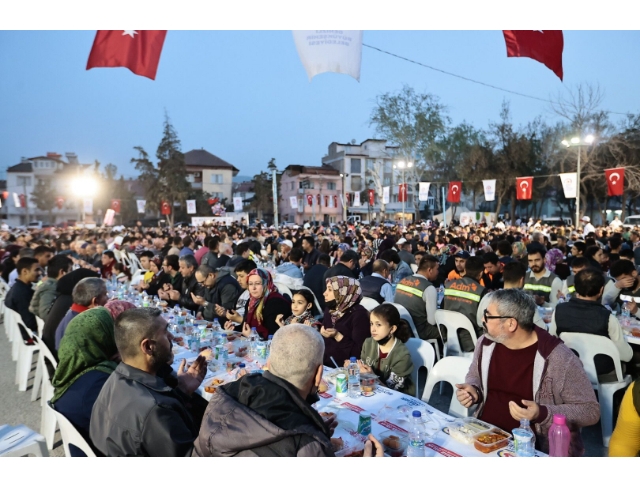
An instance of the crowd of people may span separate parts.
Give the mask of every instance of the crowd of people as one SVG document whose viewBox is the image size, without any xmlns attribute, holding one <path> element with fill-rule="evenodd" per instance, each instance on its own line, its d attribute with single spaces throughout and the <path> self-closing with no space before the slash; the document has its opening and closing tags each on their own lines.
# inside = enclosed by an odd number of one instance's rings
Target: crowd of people
<svg viewBox="0 0 640 487">
<path fill-rule="evenodd" d="M 432 221 L 397 225 L 305 225 L 280 229 L 243 223 L 226 226 L 145 229 L 141 224 L 118 232 L 107 229 L 52 229 L 0 233 L 0 274 L 9 287 L 4 304 L 19 314 L 25 327 L 39 334 L 59 363 L 52 375 L 53 407 L 66 416 L 98 454 L 109 456 L 332 456 L 334 419 L 320 416 L 313 407 L 322 378 L 323 365 L 334 367 L 356 357 L 361 373 L 375 374 L 384 386 L 413 396 L 417 385 L 412 382 L 414 366 L 405 343 L 412 337 L 430 341 L 442 351 L 448 331 L 435 322 L 438 308 L 459 313 L 470 321 L 476 336 L 464 328 L 456 331 L 461 351 L 473 353 L 473 361 L 464 383 L 456 385 L 455 395 L 464 407 L 474 407 L 476 417 L 509 431 L 528 418 L 536 434 L 536 448 L 548 452 L 547 433 L 555 414 L 563 414 L 571 431 L 571 456 L 585 453 L 579 429 L 599 422 L 601 408 L 579 358 L 557 336 L 568 331 L 609 337 L 618 349 L 622 368 L 636 380 L 640 375 L 640 350 L 625 340 L 619 316 L 626 313 L 640 318 L 637 303 L 622 300 L 627 296 L 640 298 L 640 232 L 615 224 L 595 228 L 586 218 L 581 228 L 545 226 L 534 222 L 515 224 L 444 226 Z M 268 372 L 247 375 L 221 387 L 209 403 L 195 393 L 207 373 L 204 355 L 173 372 L 173 337 L 158 308 L 136 308 L 128 302 L 108 298 L 106 280 L 116 281 L 209 321 L 218 320 L 225 329 L 272 340 Z M 618 425 L 611 439 L 610 455 L 636 455 L 640 450 L 640 387 L 633 383 L 622 397 Z M 596 357 L 599 381 L 616 381 L 615 365 L 609 357 Z M 370 436 L 365 454 L 380 457 L 383 449 L 377 439 Z M 417 336 L 391 303 L 402 305 L 410 314 Z M 278 292 L 279 283 L 292 290 L 291 294 Z M 130 261 L 138 262 L 141 269 L 131 273 Z M 27 330 L 22 330 L 24 342 L 33 342 Z M 362 306 L 365 299 L 375 303 L 373 307 Z M 36 315 L 45 323 L 38 331 Z"/>
</svg>

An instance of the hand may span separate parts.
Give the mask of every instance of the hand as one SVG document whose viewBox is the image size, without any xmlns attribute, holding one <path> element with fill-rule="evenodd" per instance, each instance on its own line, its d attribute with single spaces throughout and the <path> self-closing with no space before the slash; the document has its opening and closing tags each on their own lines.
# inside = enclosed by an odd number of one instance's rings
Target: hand
<svg viewBox="0 0 640 487">
<path fill-rule="evenodd" d="M 234 330 L 235 328 L 235 326 L 233 322 L 231 321 L 227 321 L 224 325 L 224 329 L 227 330 Z"/>
<path fill-rule="evenodd" d="M 559 289 L 556 296 L 558 300 L 559 299 L 563 299 L 566 298 L 566 297 Z"/>
<path fill-rule="evenodd" d="M 193 293 L 190 293 L 192 298 L 193 302 L 198 305 L 201 306 L 205 305 L 206 301 L 204 297 L 198 296 Z"/>
<path fill-rule="evenodd" d="M 215 307 L 215 311 L 217 315 L 221 317 L 225 317 L 227 312 L 227 310 L 220 305 L 216 304 Z"/>
<path fill-rule="evenodd" d="M 283 314 L 278 314 L 275 320 L 279 327 L 281 327 L 285 326 L 285 324 L 283 318 Z"/>
<path fill-rule="evenodd" d="M 364 363 L 360 360 L 357 361 L 357 362 L 359 366 L 360 373 L 373 373 L 373 369 L 369 366 Z"/>
<path fill-rule="evenodd" d="M 365 443 L 364 453 L 363 456 L 366 457 L 384 457 L 384 451 L 383 447 L 379 441 L 370 433 L 366 442 Z"/>
<path fill-rule="evenodd" d="M 327 416 L 321 416 L 323 420 L 323 421 L 329 430 L 330 432 L 330 437 L 333 436 L 335 429 L 338 425 L 337 419 L 337 415 L 334 413 L 329 413 L 329 415 Z"/>
<path fill-rule="evenodd" d="M 203 318 L 203 316 L 201 312 L 198 312 L 196 315 L 196 320 L 202 320 Z"/>
<path fill-rule="evenodd" d="M 343 366 L 345 368 L 346 368 L 350 365 L 350 361 L 349 359 L 345 359 Z"/>
<path fill-rule="evenodd" d="M 246 337 L 249 337 L 251 333 L 251 328 L 247 322 L 244 322 L 242 326 L 242 335 Z"/>
<path fill-rule="evenodd" d="M 525 408 L 520 407 L 513 401 L 509 401 L 509 410 L 511 415 L 515 420 L 519 421 L 522 419 L 527 419 L 531 422 L 535 421 L 539 415 L 540 408 L 538 404 L 533 401 L 523 400 L 521 401 Z"/>
<path fill-rule="evenodd" d="M 164 300 L 168 300 L 169 298 L 168 292 L 166 292 L 162 290 L 158 290 L 158 295 L 160 299 Z"/>
<path fill-rule="evenodd" d="M 166 282 L 163 286 L 163 290 L 167 292 L 168 292 L 174 289 L 173 288 L 171 284 L 167 283 Z"/>
<path fill-rule="evenodd" d="M 303 263 L 302 265 L 305 270 L 308 270 L 310 266 L 309 265 L 308 263 Z"/>
<path fill-rule="evenodd" d="M 322 336 L 326 338 L 334 338 L 338 332 L 335 328 L 333 328 L 327 329 L 323 326 L 320 331 Z"/>
<path fill-rule="evenodd" d="M 638 310 L 638 306 L 636 302 L 634 301 L 630 301 L 632 302 L 628 302 L 628 308 L 632 316 L 636 314 Z"/>
<path fill-rule="evenodd" d="M 238 323 L 242 323 L 243 319 L 235 310 L 228 310 L 226 314 L 227 319 L 233 322 Z"/>
<path fill-rule="evenodd" d="M 178 379 L 178 388 L 188 395 L 191 396 L 196 389 L 200 386 L 205 377 L 207 369 L 205 356 L 199 355 L 187 370 L 185 370 L 186 364 L 186 359 L 182 360 L 177 373 Z"/>
<path fill-rule="evenodd" d="M 180 298 L 180 292 L 176 290 L 172 290 L 167 294 L 169 294 L 169 298 L 174 301 L 178 301 Z"/>
<path fill-rule="evenodd" d="M 629 276 L 618 279 L 615 284 L 615 287 L 619 289 L 624 289 L 632 287 L 635 282 L 635 278 L 631 276 Z"/>
<path fill-rule="evenodd" d="M 468 408 L 477 402 L 479 398 L 476 390 L 472 385 L 466 384 L 456 384 L 456 396 L 461 405 Z"/>
</svg>

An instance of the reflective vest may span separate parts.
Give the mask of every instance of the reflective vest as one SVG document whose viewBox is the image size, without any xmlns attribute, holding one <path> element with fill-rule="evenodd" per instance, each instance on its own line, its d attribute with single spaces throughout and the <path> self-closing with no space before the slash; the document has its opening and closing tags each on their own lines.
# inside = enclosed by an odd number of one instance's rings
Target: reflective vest
<svg viewBox="0 0 640 487">
<path fill-rule="evenodd" d="M 476 319 L 477 308 L 485 290 L 485 289 L 480 283 L 469 277 L 465 277 L 452 281 L 447 281 L 445 285 L 443 309 L 453 311 L 460 312 L 468 318 L 474 326 L 478 326 Z"/>
<path fill-rule="evenodd" d="M 538 280 L 536 279 L 531 270 L 529 270 L 525 276 L 524 287 L 524 291 L 531 295 L 543 296 L 546 302 L 550 302 L 550 299 L 552 284 L 557 277 L 553 272 L 550 272 L 548 277 L 543 277 Z"/>
<path fill-rule="evenodd" d="M 407 309 L 413 320 L 419 335 L 423 340 L 427 335 L 427 327 L 431 326 L 428 321 L 425 302 L 423 296 L 427 288 L 434 285 L 429 280 L 422 276 L 416 275 L 412 275 L 403 279 L 397 284 L 395 293 L 394 302 L 403 306 Z"/>
<path fill-rule="evenodd" d="M 566 298 L 568 299 L 575 294 L 575 275 L 573 274 L 569 276 L 566 278 L 567 294 Z"/>
</svg>

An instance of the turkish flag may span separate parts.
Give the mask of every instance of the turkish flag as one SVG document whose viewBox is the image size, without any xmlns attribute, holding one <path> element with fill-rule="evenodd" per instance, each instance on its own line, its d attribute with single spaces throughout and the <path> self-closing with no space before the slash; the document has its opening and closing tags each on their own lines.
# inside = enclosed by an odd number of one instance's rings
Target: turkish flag
<svg viewBox="0 0 640 487">
<path fill-rule="evenodd" d="M 313 196 L 311 195 L 307 195 L 306 197 L 308 205 L 308 206 L 312 206 L 313 204 Z"/>
<path fill-rule="evenodd" d="M 350 205 L 350 193 L 345 193 L 346 200 L 346 204 L 347 206 Z"/>
<path fill-rule="evenodd" d="M 334 202 L 334 207 L 337 208 L 338 206 L 338 196 L 336 195 L 333 196 Z"/>
<path fill-rule="evenodd" d="M 119 214 L 120 213 L 121 203 L 120 199 L 112 199 L 111 202 L 111 209 L 117 214 Z"/>
<path fill-rule="evenodd" d="M 20 205 L 22 208 L 26 208 L 26 197 L 24 194 L 20 194 L 19 197 Z"/>
<path fill-rule="evenodd" d="M 63 207 L 64 202 L 64 198 L 60 197 L 59 196 L 56 200 L 56 207 L 57 205 L 58 209 L 62 209 Z"/>
<path fill-rule="evenodd" d="M 516 179 L 516 192 L 517 200 L 531 200 L 532 196 L 532 189 L 533 177 L 521 177 Z"/>
<path fill-rule="evenodd" d="M 373 206 L 375 203 L 375 191 L 371 189 L 368 190 L 369 205 Z"/>
<path fill-rule="evenodd" d="M 321 196 L 319 193 L 317 196 L 317 201 L 318 207 L 321 207 Z"/>
<path fill-rule="evenodd" d="M 504 30 L 503 33 L 506 44 L 508 57 L 529 57 L 542 63 L 555 73 L 561 80 L 563 79 L 562 56 L 564 43 L 563 38 L 563 34 L 561 30 L 547 30 L 543 31 L 535 30 Z"/>
<path fill-rule="evenodd" d="M 8 198 L 9 194 L 9 192 L 7 191 L 3 191 L 2 193 L 2 197 L 5 201 Z"/>
<path fill-rule="evenodd" d="M 87 70 L 96 67 L 126 67 L 134 73 L 154 80 L 156 75 L 160 57 L 167 30 L 143 30 L 135 31 L 107 30 L 98 30 L 87 63 Z"/>
<path fill-rule="evenodd" d="M 329 207 L 329 196 L 327 195 L 324 196 L 325 202 L 325 207 Z"/>
<path fill-rule="evenodd" d="M 447 201 L 451 203 L 459 203 L 461 194 L 462 184 L 460 181 L 454 181 L 449 183 L 448 195 L 447 196 Z"/>
<path fill-rule="evenodd" d="M 166 201 L 162 201 L 161 206 L 161 214 L 164 215 L 170 215 L 171 213 L 171 209 L 170 204 Z"/>
<path fill-rule="evenodd" d="M 408 184 L 404 183 L 399 185 L 398 201 L 401 202 L 406 202 L 407 200 L 407 185 Z"/>
<path fill-rule="evenodd" d="M 605 174 L 607 182 L 608 192 L 608 196 L 622 196 L 624 188 L 624 168 L 614 168 L 612 169 L 606 169 Z"/>
</svg>

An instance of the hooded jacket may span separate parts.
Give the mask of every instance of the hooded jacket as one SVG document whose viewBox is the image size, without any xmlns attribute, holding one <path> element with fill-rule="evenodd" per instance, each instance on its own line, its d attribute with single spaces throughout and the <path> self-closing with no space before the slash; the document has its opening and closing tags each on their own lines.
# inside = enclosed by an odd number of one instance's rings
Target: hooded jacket
<svg viewBox="0 0 640 487">
<path fill-rule="evenodd" d="M 228 268 L 219 268 L 213 287 L 204 289 L 205 305 L 200 308 L 204 319 L 210 321 L 219 317 L 215 311 L 215 304 L 219 305 L 228 310 L 235 309 L 238 298 L 242 293 L 242 289 L 235 278 L 232 277 Z"/>
<path fill-rule="evenodd" d="M 597 423 L 600 417 L 600 408 L 590 381 L 579 359 L 560 339 L 537 327 L 535 331 L 538 338 L 538 349 L 535 355 L 533 373 L 533 398 L 540 408 L 538 417 L 532 425 L 535 429 L 538 449 L 548 453 L 548 431 L 553 422 L 553 414 L 562 414 L 566 416 L 567 424 L 571 432 L 571 439 L 569 451 L 570 456 L 583 456 L 584 448 L 579 428 Z M 466 378 L 466 383 L 474 386 L 479 393 L 479 406 L 474 415 L 478 418 L 482 413 L 487 395 L 491 392 L 487 388 L 490 362 L 496 343 L 483 335 L 478 341 L 470 368 Z"/>
<path fill-rule="evenodd" d="M 260 456 L 304 457 L 309 456 L 334 456 L 329 438 L 330 434 L 320 415 L 305 401 L 301 398 L 297 390 L 288 382 L 265 370 L 264 374 L 249 374 L 239 380 L 218 388 L 208 405 L 192 455 L 201 457 Z"/>
</svg>

